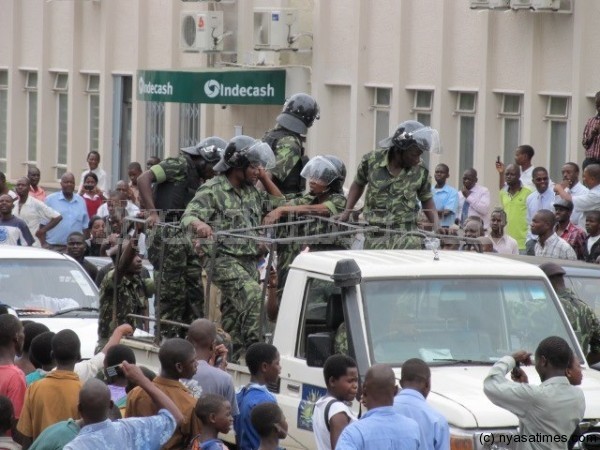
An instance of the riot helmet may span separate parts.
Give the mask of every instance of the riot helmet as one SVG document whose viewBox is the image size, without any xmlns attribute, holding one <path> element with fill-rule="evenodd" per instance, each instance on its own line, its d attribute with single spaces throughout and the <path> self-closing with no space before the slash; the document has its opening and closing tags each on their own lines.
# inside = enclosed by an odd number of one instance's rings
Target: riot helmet
<svg viewBox="0 0 600 450">
<path fill-rule="evenodd" d="M 209 163 L 215 163 L 219 161 L 228 143 L 220 137 L 213 136 L 204 139 L 195 145 L 193 146 L 181 148 L 180 150 L 192 156 L 199 156 Z"/>
<path fill-rule="evenodd" d="M 301 135 L 305 135 L 310 127 L 312 126 L 314 121 L 319 119 L 319 107 L 316 101 L 310 95 L 302 93 L 298 93 L 291 96 L 284 104 L 282 112 L 277 116 L 276 121 L 279 125 L 285 128 Z"/>
<path fill-rule="evenodd" d="M 394 147 L 400 150 L 404 150 L 416 146 L 422 151 L 427 151 L 439 153 L 440 149 L 439 133 L 435 129 L 428 127 L 417 121 L 411 120 L 400 123 L 393 135 L 379 142 L 379 147 L 385 149 Z"/>
<path fill-rule="evenodd" d="M 237 136 L 230 140 L 220 161 L 214 167 L 215 172 L 225 172 L 231 168 L 240 168 L 244 169 L 251 165 L 263 167 L 265 169 L 272 169 L 275 165 L 275 157 L 272 150 L 269 145 L 259 140 L 257 140 L 249 136 L 242 135 Z"/>
<path fill-rule="evenodd" d="M 310 159 L 301 172 L 301 176 L 307 180 L 318 180 L 320 181 L 331 189 L 337 192 L 341 191 L 346 175 L 346 169 L 344 164 L 338 157 L 331 155 L 320 156 L 320 155 Z"/>
</svg>

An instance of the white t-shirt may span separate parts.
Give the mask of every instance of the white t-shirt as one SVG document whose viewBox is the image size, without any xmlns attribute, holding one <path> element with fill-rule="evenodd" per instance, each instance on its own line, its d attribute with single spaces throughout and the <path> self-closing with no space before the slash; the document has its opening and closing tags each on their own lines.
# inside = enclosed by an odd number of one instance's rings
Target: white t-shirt
<svg viewBox="0 0 600 450">
<path fill-rule="evenodd" d="M 327 404 L 335 398 L 331 396 L 327 395 L 317 400 L 313 413 L 312 419 L 313 430 L 318 450 L 332 450 L 330 438 L 330 433 L 327 428 L 324 415 Z M 328 423 L 332 417 L 341 412 L 345 413 L 350 418 L 350 423 L 356 421 L 357 418 L 346 403 L 340 401 L 336 401 L 331 404 L 328 414 Z"/>
</svg>

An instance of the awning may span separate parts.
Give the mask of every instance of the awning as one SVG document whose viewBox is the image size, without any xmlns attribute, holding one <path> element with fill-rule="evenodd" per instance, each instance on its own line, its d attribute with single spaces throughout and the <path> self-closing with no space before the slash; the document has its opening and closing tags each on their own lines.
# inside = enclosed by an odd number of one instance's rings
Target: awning
<svg viewBox="0 0 600 450">
<path fill-rule="evenodd" d="M 269 70 L 257 69 L 248 70 L 230 69 L 213 70 L 208 69 L 201 71 L 165 71 L 143 70 L 137 71 L 137 100 L 143 101 L 189 103 L 223 104 L 268 105 L 282 105 L 286 97 L 286 69 L 273 69 Z"/>
</svg>

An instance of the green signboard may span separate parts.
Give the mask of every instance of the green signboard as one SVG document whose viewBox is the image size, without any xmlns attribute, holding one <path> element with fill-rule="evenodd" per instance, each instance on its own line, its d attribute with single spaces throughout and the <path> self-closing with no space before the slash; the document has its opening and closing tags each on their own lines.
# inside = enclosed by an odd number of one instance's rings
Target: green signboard
<svg viewBox="0 0 600 450">
<path fill-rule="evenodd" d="M 282 105 L 285 100 L 285 92 L 286 70 L 229 70 L 194 72 L 172 71 L 160 71 L 138 70 L 137 75 L 137 99 L 143 101 L 189 103 L 224 104 L 271 104 Z"/>
</svg>

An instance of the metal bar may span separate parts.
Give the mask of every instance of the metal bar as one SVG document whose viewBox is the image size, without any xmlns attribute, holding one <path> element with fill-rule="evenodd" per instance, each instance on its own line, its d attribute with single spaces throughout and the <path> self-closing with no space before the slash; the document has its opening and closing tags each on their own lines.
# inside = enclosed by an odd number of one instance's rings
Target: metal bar
<svg viewBox="0 0 600 450">
<path fill-rule="evenodd" d="M 162 323 L 181 327 L 186 329 L 190 329 L 190 325 L 184 323 L 173 321 L 166 319 L 158 319 L 147 316 L 140 315 L 134 314 L 129 314 L 126 316 L 133 318 L 151 322 L 156 322 L 157 324 Z"/>
<path fill-rule="evenodd" d="M 262 299 L 260 307 L 259 325 L 260 335 L 260 339 L 262 343 L 264 341 L 265 331 L 265 313 L 265 303 L 267 299 L 268 293 L 268 286 L 269 284 L 271 267 L 273 262 L 274 253 L 275 253 L 277 244 L 272 242 L 269 251 L 269 255 L 266 267 L 265 278 L 263 281 L 262 292 Z"/>
<path fill-rule="evenodd" d="M 161 303 L 160 305 L 161 298 L 162 276 L 162 269 L 164 261 L 165 243 L 165 229 L 164 227 L 160 229 L 161 237 L 161 242 L 159 250 L 159 262 L 160 266 L 157 280 L 156 284 L 155 303 L 155 316 L 161 318 Z M 156 322 L 155 333 L 155 344 L 159 345 L 161 338 L 161 322 L 160 320 Z"/>
</svg>

